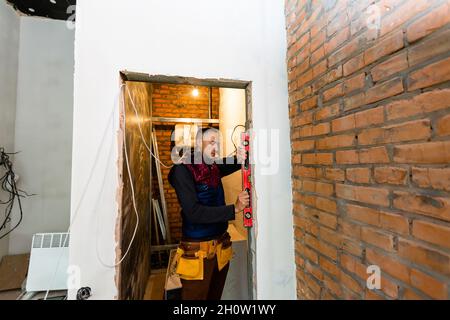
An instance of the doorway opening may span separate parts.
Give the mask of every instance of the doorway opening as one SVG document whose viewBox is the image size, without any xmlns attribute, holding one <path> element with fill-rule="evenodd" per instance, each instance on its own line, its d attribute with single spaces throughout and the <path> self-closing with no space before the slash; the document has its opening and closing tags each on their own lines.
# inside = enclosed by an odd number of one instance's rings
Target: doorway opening
<svg viewBox="0 0 450 320">
<path fill-rule="evenodd" d="M 203 79 L 154 75 L 121 71 L 122 105 L 120 109 L 121 133 L 126 135 L 119 140 L 119 176 L 121 187 L 118 194 L 119 214 L 117 225 L 116 240 L 119 245 L 117 260 L 122 262 L 116 267 L 116 281 L 119 291 L 119 299 L 163 299 L 165 278 L 171 250 L 175 250 L 181 238 L 181 211 L 175 191 L 169 183 L 168 174 L 172 164 L 172 146 L 184 147 L 193 142 L 197 130 L 203 127 L 212 127 L 218 129 L 221 135 L 221 157 L 233 155 L 240 140 L 240 132 L 252 129 L 251 82 L 245 81 L 214 79 Z M 253 229 L 244 228 L 242 213 L 229 223 L 228 231 L 232 237 L 234 253 L 223 294 L 221 299 L 252 299 L 254 292 L 255 253 Z M 237 195 L 242 189 L 242 176 L 240 170 L 222 179 L 226 204 L 234 204 Z M 257 212 L 253 207 L 254 220 Z"/>
</svg>

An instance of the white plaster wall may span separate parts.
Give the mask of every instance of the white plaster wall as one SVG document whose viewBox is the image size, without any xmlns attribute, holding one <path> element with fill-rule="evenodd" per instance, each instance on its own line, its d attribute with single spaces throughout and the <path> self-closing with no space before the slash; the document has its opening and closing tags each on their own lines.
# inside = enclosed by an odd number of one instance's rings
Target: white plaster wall
<svg viewBox="0 0 450 320">
<path fill-rule="evenodd" d="M 10 236 L 9 250 L 11 254 L 25 253 L 30 251 L 32 234 L 39 232 L 56 232 L 67 231 L 70 217 L 70 197 L 72 134 L 74 47 L 74 31 L 66 28 L 65 22 L 31 17 L 21 17 L 16 119 L 15 132 L 15 150 L 21 152 L 15 158 L 16 169 L 20 176 L 19 187 L 29 193 L 34 193 L 38 195 L 22 200 L 24 215 L 21 225 Z M 14 222 L 18 220 L 18 213 L 16 209 Z"/>
<path fill-rule="evenodd" d="M 118 209 L 116 199 L 119 180 L 116 161 L 118 157 L 116 133 L 118 126 L 118 107 L 115 101 L 119 87 L 119 70 L 125 70 L 157 74 L 191 76 L 201 78 L 227 78 L 253 81 L 253 124 L 255 129 L 271 128 L 280 130 L 281 142 L 280 149 L 280 170 L 276 175 L 262 176 L 261 166 L 256 165 L 256 182 L 258 219 L 257 232 L 257 299 L 295 299 L 295 276 L 291 205 L 291 185 L 287 79 L 285 60 L 286 51 L 284 5 L 283 0 L 193 0 L 189 1 L 125 0 L 78 0 L 77 7 L 75 58 L 75 84 L 72 184 L 72 233 L 70 247 L 70 263 L 81 268 L 81 286 L 91 286 L 94 299 L 110 299 L 116 297 L 115 269 L 110 266 L 115 260 L 115 226 Z"/>
<path fill-rule="evenodd" d="M 17 77 L 18 61 L 19 36 L 20 28 L 19 18 L 11 6 L 7 5 L 5 1 L 0 1 L 0 94 L 0 147 L 4 147 L 7 152 L 14 152 L 14 136 L 16 104 Z M 0 240 L 0 261 L 3 256 L 8 254 L 9 236 Z M 0 199 L 5 200 L 8 195 L 0 191 Z M 3 217 L 3 209 L 0 213 L 0 222 Z M 4 171 L 0 168 L 0 176 L 3 176 Z M 7 230 L 2 230 L 1 235 Z M 0 206 L 2 210 L 5 206 Z"/>
</svg>

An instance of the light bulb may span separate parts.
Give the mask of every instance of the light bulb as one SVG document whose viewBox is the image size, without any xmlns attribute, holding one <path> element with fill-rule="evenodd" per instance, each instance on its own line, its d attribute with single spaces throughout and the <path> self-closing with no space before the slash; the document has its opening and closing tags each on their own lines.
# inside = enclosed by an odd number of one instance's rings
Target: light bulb
<svg viewBox="0 0 450 320">
<path fill-rule="evenodd" d="M 198 97 L 199 93 L 199 91 L 196 87 L 194 90 L 193 88 L 192 94 L 194 97 Z"/>
</svg>

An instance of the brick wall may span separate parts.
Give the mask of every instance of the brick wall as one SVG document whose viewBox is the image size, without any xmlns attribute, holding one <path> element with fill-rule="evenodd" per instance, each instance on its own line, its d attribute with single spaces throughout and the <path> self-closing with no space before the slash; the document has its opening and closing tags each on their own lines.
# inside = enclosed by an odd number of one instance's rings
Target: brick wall
<svg viewBox="0 0 450 320">
<path fill-rule="evenodd" d="M 195 87 L 187 85 L 153 84 L 153 91 L 152 99 L 153 107 L 153 117 L 160 117 L 202 118 L 208 118 L 209 114 L 209 96 L 207 87 L 196 87 L 200 90 L 198 97 L 193 97 L 192 92 Z M 172 242 L 178 242 L 181 237 L 181 221 L 180 208 L 175 191 L 170 185 L 167 178 L 170 169 L 161 166 L 170 227 L 172 238 Z M 171 146 L 170 142 L 172 130 L 174 130 L 175 123 L 169 124 L 155 124 L 155 128 L 157 137 L 160 156 L 162 162 L 168 165 L 172 165 L 170 156 Z M 212 118 L 217 119 L 219 115 L 219 104 L 220 100 L 218 88 L 212 88 Z M 158 182 L 155 169 L 153 171 L 153 192 L 159 194 Z"/>
<path fill-rule="evenodd" d="M 413 299 L 420 298 L 449 299 L 450 276 L 450 0 L 286 0 L 286 13 L 288 46 L 287 59 L 289 78 L 289 104 L 292 146 L 293 197 L 297 283 L 297 293 L 299 299 Z M 382 270 L 381 290 L 369 290 L 366 286 L 366 267 L 375 264 Z M 376 18 L 377 9 L 380 14 L 379 25 Z"/>
</svg>

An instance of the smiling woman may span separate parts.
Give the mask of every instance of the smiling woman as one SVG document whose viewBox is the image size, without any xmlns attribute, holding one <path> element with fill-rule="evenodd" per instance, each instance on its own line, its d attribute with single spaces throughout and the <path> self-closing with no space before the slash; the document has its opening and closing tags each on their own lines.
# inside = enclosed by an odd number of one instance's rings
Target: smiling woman
<svg viewBox="0 0 450 320">
<path fill-rule="evenodd" d="M 58 20 L 67 20 L 72 19 L 75 12 L 76 0 L 7 0 L 8 3 L 14 7 L 14 9 L 26 15 L 33 16 L 38 16 L 50 18 Z"/>
</svg>

